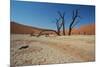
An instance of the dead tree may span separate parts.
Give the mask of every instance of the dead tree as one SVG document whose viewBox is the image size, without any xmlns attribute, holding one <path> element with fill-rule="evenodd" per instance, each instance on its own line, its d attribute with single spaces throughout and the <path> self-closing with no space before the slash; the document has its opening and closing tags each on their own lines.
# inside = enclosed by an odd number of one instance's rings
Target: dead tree
<svg viewBox="0 0 100 67">
<path fill-rule="evenodd" d="M 72 20 L 69 26 L 69 30 L 68 35 L 71 35 L 71 30 L 72 32 L 73 26 L 74 28 L 77 23 L 78 23 L 77 20 L 79 18 L 80 18 L 79 14 L 79 10 L 77 9 L 75 10 L 73 10 L 72 16 Z"/>
<path fill-rule="evenodd" d="M 34 31 L 30 33 L 30 36 L 35 36 L 35 32 Z"/>
<path fill-rule="evenodd" d="M 59 33 L 54 30 L 41 30 L 39 34 L 36 36 L 39 37 L 44 34 L 42 33 L 46 31 L 51 31 L 57 34 Z"/>
<path fill-rule="evenodd" d="M 60 30 L 63 24 L 58 21 L 60 21 L 60 17 L 59 19 L 56 19 L 56 23 L 57 31 L 57 35 L 60 36 Z"/>
<path fill-rule="evenodd" d="M 62 21 L 63 31 L 63 35 L 65 35 L 65 12 L 61 13 L 59 10 L 58 13 Z"/>
<path fill-rule="evenodd" d="M 45 36 L 48 37 L 49 35 L 49 33 L 46 33 Z"/>
</svg>

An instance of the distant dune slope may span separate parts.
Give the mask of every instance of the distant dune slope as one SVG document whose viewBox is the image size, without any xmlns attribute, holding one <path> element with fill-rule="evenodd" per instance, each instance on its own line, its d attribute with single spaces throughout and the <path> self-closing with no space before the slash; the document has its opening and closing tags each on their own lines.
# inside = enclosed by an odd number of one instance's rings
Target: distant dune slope
<svg viewBox="0 0 100 67">
<path fill-rule="evenodd" d="M 84 25 L 77 29 L 73 29 L 72 32 L 72 34 L 76 34 L 89 35 L 95 35 L 95 24 L 87 24 L 89 25 Z"/>
<path fill-rule="evenodd" d="M 15 22 L 11 22 L 11 33 L 14 34 L 25 34 L 36 33 L 36 34 L 43 30 L 49 30 L 47 29 L 43 29 L 29 26 L 21 24 Z M 95 24 L 87 24 L 89 25 L 84 25 L 82 26 L 78 29 L 74 28 L 72 31 L 72 34 L 76 34 L 89 35 L 94 35 L 95 33 Z M 53 33 L 54 35 L 54 32 L 50 31 L 46 31 L 46 33 Z M 68 29 L 66 32 L 67 35 L 68 31 Z"/>
<path fill-rule="evenodd" d="M 79 30 L 80 34 L 85 34 L 92 35 L 90 34 L 94 35 L 95 33 L 95 24 L 91 24 L 87 25 L 81 26 Z"/>
<path fill-rule="evenodd" d="M 34 32 L 39 32 L 41 29 L 36 28 L 24 25 L 14 22 L 11 22 L 11 33 L 18 34 L 28 34 Z"/>
<path fill-rule="evenodd" d="M 36 33 L 34 34 L 40 33 L 40 31 L 44 30 L 48 30 L 50 29 L 45 29 L 34 27 L 29 26 L 21 24 L 15 22 L 11 22 L 10 26 L 11 24 L 11 29 L 10 27 L 11 31 L 11 34 L 27 34 Z M 50 33 L 52 33 L 52 31 L 47 31 Z M 54 32 L 53 31 L 53 33 L 54 33 Z"/>
</svg>

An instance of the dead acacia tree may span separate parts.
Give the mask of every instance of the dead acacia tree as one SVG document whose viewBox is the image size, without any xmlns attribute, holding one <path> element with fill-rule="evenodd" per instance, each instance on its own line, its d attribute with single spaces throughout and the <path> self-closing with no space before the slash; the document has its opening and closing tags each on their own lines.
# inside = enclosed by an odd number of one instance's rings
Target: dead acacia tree
<svg viewBox="0 0 100 67">
<path fill-rule="evenodd" d="M 60 36 L 60 30 L 63 24 L 63 23 L 58 22 L 60 21 L 60 17 L 59 19 L 56 19 L 56 23 L 57 31 L 53 30 L 44 30 L 40 31 L 40 33 L 36 36 L 38 37 L 42 35 L 43 35 L 43 33 L 47 31 L 51 31 L 55 33 L 59 36 Z M 47 34 L 46 33 L 46 35 L 47 35 Z"/>
<path fill-rule="evenodd" d="M 65 12 L 61 13 L 59 10 L 58 13 L 62 21 L 60 22 L 62 22 L 62 26 L 61 27 L 63 26 L 63 35 L 65 35 Z"/>
<path fill-rule="evenodd" d="M 47 31 L 51 31 L 57 34 L 58 34 L 58 32 L 54 30 L 41 30 L 39 34 L 36 36 L 39 37 L 42 35 L 44 35 L 43 33 Z M 46 33 L 45 36 L 46 35 L 47 35 Z M 49 35 L 49 32 L 48 34 Z"/>
<path fill-rule="evenodd" d="M 69 30 L 68 35 L 71 35 L 71 32 L 72 30 L 78 22 L 77 21 L 78 18 L 80 18 L 79 11 L 79 9 L 75 9 L 77 10 L 73 10 L 72 16 L 72 20 L 69 26 Z"/>
<path fill-rule="evenodd" d="M 63 27 L 63 35 L 65 35 L 65 12 L 64 13 L 61 13 L 59 10 L 58 13 L 59 14 L 59 19 L 56 19 L 56 27 L 57 27 L 57 31 L 54 30 L 42 30 L 42 31 L 40 31 L 40 33 L 36 36 L 39 37 L 40 36 L 43 35 L 43 32 L 45 32 L 45 31 L 51 31 L 57 34 L 57 35 L 60 36 L 60 30 Z M 61 20 L 61 21 L 60 20 Z M 60 22 L 59 21 L 60 21 Z"/>
<path fill-rule="evenodd" d="M 56 23 L 57 31 L 57 35 L 61 36 L 60 35 L 60 30 L 63 24 L 60 22 L 60 18 L 58 19 L 56 19 Z"/>
<path fill-rule="evenodd" d="M 34 31 L 30 33 L 30 36 L 35 36 L 35 32 Z"/>
</svg>

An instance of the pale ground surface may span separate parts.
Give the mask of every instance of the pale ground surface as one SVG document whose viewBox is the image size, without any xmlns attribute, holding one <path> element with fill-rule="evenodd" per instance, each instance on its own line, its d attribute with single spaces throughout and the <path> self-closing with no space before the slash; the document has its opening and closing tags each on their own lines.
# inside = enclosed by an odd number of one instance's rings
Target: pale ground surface
<svg viewBox="0 0 100 67">
<path fill-rule="evenodd" d="M 28 35 L 11 35 L 11 65 L 23 66 L 24 65 L 33 65 L 48 64 L 52 64 L 65 63 L 82 62 L 94 61 L 95 59 L 95 36 L 93 35 L 80 35 L 64 36 L 59 36 L 53 37 L 55 36 L 47 37 L 43 37 L 45 36 L 38 37 L 32 36 L 32 37 Z M 25 49 L 20 49 L 22 50 L 18 49 L 22 46 L 26 46 L 24 45 L 29 45 L 29 47 Z"/>
</svg>

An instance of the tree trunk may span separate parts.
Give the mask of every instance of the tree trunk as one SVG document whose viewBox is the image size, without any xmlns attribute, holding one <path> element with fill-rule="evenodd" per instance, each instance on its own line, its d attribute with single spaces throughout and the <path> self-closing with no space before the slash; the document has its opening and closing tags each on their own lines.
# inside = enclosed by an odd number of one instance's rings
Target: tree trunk
<svg viewBox="0 0 100 67">
<path fill-rule="evenodd" d="M 65 24 L 63 20 L 63 35 L 65 35 Z"/>
<path fill-rule="evenodd" d="M 60 36 L 60 28 L 57 33 L 58 36 Z"/>
<path fill-rule="evenodd" d="M 70 36 L 71 34 L 72 28 L 70 26 L 68 35 Z"/>
</svg>

